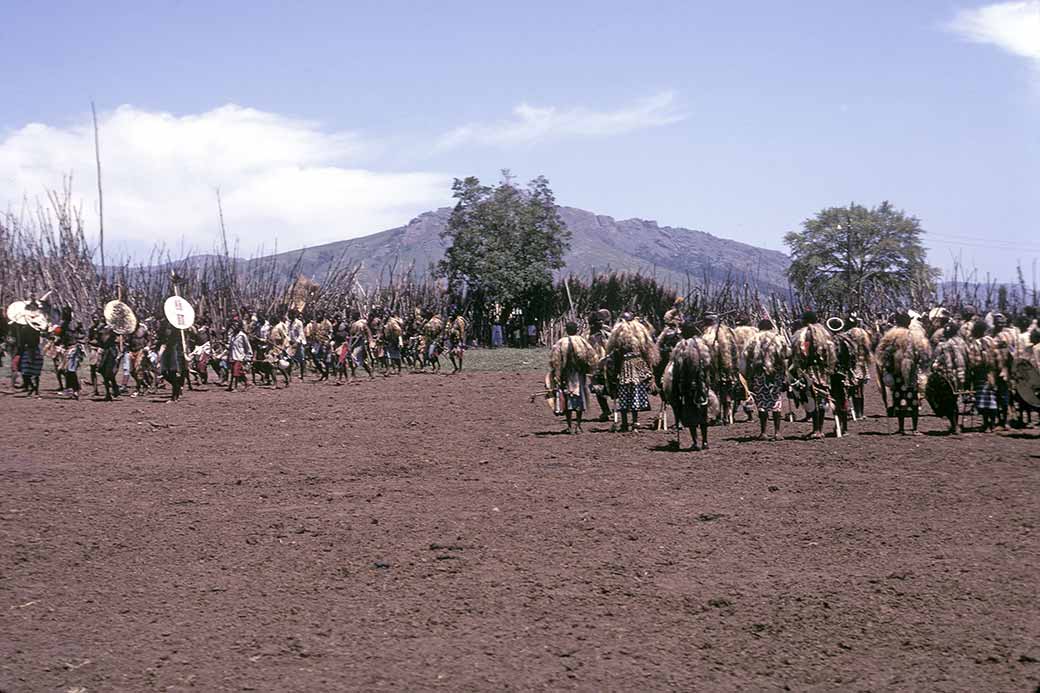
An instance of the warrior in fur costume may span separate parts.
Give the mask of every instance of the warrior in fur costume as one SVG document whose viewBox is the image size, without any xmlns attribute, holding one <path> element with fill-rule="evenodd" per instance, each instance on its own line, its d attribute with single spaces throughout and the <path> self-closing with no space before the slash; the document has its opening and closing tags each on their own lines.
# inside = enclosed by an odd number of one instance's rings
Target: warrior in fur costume
<svg viewBox="0 0 1040 693">
<path fill-rule="evenodd" d="M 600 412 L 599 422 L 607 422 L 610 418 L 610 407 L 608 399 L 608 379 L 607 369 L 604 364 L 607 355 L 606 348 L 610 336 L 612 317 L 611 312 L 607 309 L 601 309 L 589 315 L 589 336 L 587 340 L 596 351 L 597 363 L 591 375 L 590 381 L 590 392 L 596 397 Z"/>
<path fill-rule="evenodd" d="M 377 364 L 382 370 L 384 376 L 388 375 L 389 365 L 384 343 L 381 337 L 383 328 L 383 316 L 380 308 L 376 307 L 369 313 L 367 320 L 373 338 L 370 344 L 370 351 L 372 358 L 373 370 Z"/>
<path fill-rule="evenodd" d="M 187 375 L 185 367 L 184 343 L 181 333 L 164 319 L 160 321 L 157 335 L 160 346 L 160 372 L 163 378 L 171 385 L 171 402 L 177 402 L 180 398 L 183 384 Z"/>
<path fill-rule="evenodd" d="M 926 398 L 935 414 L 948 420 L 950 424 L 949 434 L 958 434 L 961 429 L 959 418 L 961 394 L 967 388 L 968 345 L 959 333 L 959 325 L 948 321 L 943 328 L 941 337 L 933 353 L 933 360 L 925 391 Z"/>
<path fill-rule="evenodd" d="M 1024 312 L 1016 319 L 1019 339 L 1015 355 L 1016 361 L 1021 360 L 1027 361 L 1037 368 L 1032 341 L 1032 334 L 1036 329 L 1036 322 L 1031 315 Z M 1031 427 L 1034 412 L 1040 412 L 1040 408 L 1036 408 L 1025 401 L 1018 393 L 1017 383 L 1013 389 L 1013 398 L 1019 412 L 1018 416 L 1019 428 L 1026 428 Z"/>
<path fill-rule="evenodd" d="M 717 316 L 709 315 L 704 318 L 705 327 L 701 336 L 712 351 L 713 384 L 720 401 L 721 415 L 721 424 L 726 425 L 732 422 L 735 403 L 744 399 L 746 394 L 739 378 L 739 359 L 737 343 L 733 328 L 720 324 Z"/>
<path fill-rule="evenodd" d="M 355 375 L 357 366 L 363 367 L 371 380 L 374 376 L 369 357 L 373 341 L 373 337 L 367 320 L 361 317 L 360 312 L 355 308 L 351 313 L 351 322 L 349 330 L 350 336 L 350 359 L 349 363 L 352 379 Z"/>
<path fill-rule="evenodd" d="M 44 364 L 44 357 L 41 333 L 31 325 L 22 325 L 16 324 L 16 349 L 15 353 L 19 355 L 18 368 L 22 378 L 22 386 L 28 396 L 40 396 L 39 386 Z"/>
<path fill-rule="evenodd" d="M 977 320 L 972 324 L 971 338 L 968 342 L 968 380 L 974 386 L 975 398 L 975 407 L 982 418 L 982 431 L 992 431 L 997 421 L 999 408 L 997 382 L 997 373 L 999 369 L 999 351 L 995 339 L 987 333 L 989 328 L 984 320 Z"/>
<path fill-rule="evenodd" d="M 804 390 L 806 401 L 805 407 L 810 416 L 813 426 L 810 438 L 815 439 L 823 438 L 823 431 L 826 405 L 830 399 L 830 378 L 837 365 L 837 353 L 834 341 L 825 327 L 819 323 L 818 318 L 814 312 L 808 310 L 802 317 L 803 327 L 793 335 L 792 371 Z"/>
<path fill-rule="evenodd" d="M 105 325 L 99 330 L 98 337 L 101 350 L 98 362 L 98 372 L 101 376 L 105 390 L 104 401 L 112 401 L 120 396 L 120 388 L 116 380 L 116 372 L 120 358 L 120 351 L 117 341 L 117 336 L 109 326 Z"/>
<path fill-rule="evenodd" d="M 268 355 L 275 360 L 284 360 L 288 365 L 286 371 L 291 370 L 291 365 L 295 360 L 292 355 L 289 331 L 290 322 L 287 316 L 283 316 L 268 332 L 267 341 L 269 346 Z M 218 360 L 213 358 L 212 344 L 204 352 L 204 357 L 200 362 L 199 371 L 205 371 L 207 363 L 212 363 L 219 374 Z M 286 388 L 289 384 L 286 379 Z M 208 339 L 203 343 L 208 343 Z"/>
<path fill-rule="evenodd" d="M 439 371 L 440 365 L 439 356 L 441 352 L 444 327 L 444 321 L 437 315 L 430 313 L 422 328 L 422 356 L 423 362 L 421 367 L 425 368 L 426 363 L 430 364 L 434 372 Z"/>
<path fill-rule="evenodd" d="M 105 325 L 105 321 L 101 312 L 99 310 L 94 316 L 92 324 L 87 333 L 87 358 L 89 369 L 90 382 L 93 389 L 93 393 L 95 397 L 99 397 L 98 380 L 99 369 L 98 366 L 102 352 L 101 337 L 101 330 Z"/>
<path fill-rule="evenodd" d="M 766 439 L 767 420 L 771 417 L 773 422 L 772 440 L 781 440 L 780 427 L 782 407 L 782 394 L 786 387 L 786 377 L 790 355 L 790 346 L 785 338 L 776 331 L 772 321 L 765 319 L 760 321 L 755 335 L 748 343 L 744 350 L 743 360 L 746 365 L 745 372 L 758 413 L 760 428 L 759 439 Z"/>
<path fill-rule="evenodd" d="M 853 409 L 853 401 L 854 389 L 857 383 L 858 361 L 860 346 L 848 334 L 848 322 L 840 320 L 827 320 L 826 327 L 831 331 L 835 344 L 837 360 L 835 370 L 831 376 L 831 399 L 834 409 L 834 413 L 841 431 L 846 433 L 849 429 L 849 416 Z"/>
<path fill-rule="evenodd" d="M 669 361 L 672 351 L 682 338 L 680 326 L 674 326 L 666 322 L 665 326 L 656 340 L 656 344 L 659 355 L 659 360 L 657 365 L 654 369 L 654 376 L 655 382 L 660 389 L 661 381 L 665 367 Z"/>
<path fill-rule="evenodd" d="M 746 374 L 748 370 L 746 360 L 746 351 L 751 342 L 757 335 L 759 330 L 750 324 L 748 316 L 740 316 L 737 325 L 733 329 L 734 340 L 736 344 L 738 360 L 738 373 L 743 374 L 745 379 L 741 381 L 746 397 L 743 402 L 743 408 L 747 417 L 746 421 L 751 421 L 755 407 L 751 391 L 746 389 L 749 385 Z"/>
<path fill-rule="evenodd" d="M 998 415 L 998 424 L 1003 430 L 1007 430 L 1013 364 L 1018 345 L 1018 334 L 1016 329 L 1010 325 L 1006 317 L 1001 313 L 994 313 L 992 332 L 996 350 L 996 361 L 995 384 L 997 391 Z"/>
<path fill-rule="evenodd" d="M 606 346 L 608 357 L 611 361 L 617 386 L 617 406 L 622 418 L 621 431 L 636 430 L 639 412 L 650 410 L 650 397 L 653 380 L 653 368 L 659 360 L 657 348 L 646 328 L 629 313 L 625 313 L 613 330 Z M 629 415 L 631 415 L 631 430 L 629 423 Z"/>
<path fill-rule="evenodd" d="M 565 415 L 567 423 L 567 433 L 582 433 L 582 418 L 588 402 L 588 374 L 597 364 L 598 360 L 595 348 L 586 340 L 578 334 L 578 325 L 569 321 L 566 326 L 566 336 L 557 341 L 550 351 L 551 385 L 556 391 L 556 413 Z"/>
<path fill-rule="evenodd" d="M 708 449 L 708 409 L 712 372 L 712 353 L 709 346 L 697 333 L 696 325 L 691 321 L 686 321 L 681 328 L 682 339 L 674 348 L 671 355 L 671 365 L 664 378 L 664 385 L 676 418 L 691 434 L 691 450 Z M 700 432 L 700 444 L 698 444 L 698 432 Z"/>
<path fill-rule="evenodd" d="M 391 315 L 383 325 L 381 337 L 388 363 L 388 373 L 394 370 L 399 376 L 402 371 L 402 354 L 404 326 L 400 318 Z"/>
<path fill-rule="evenodd" d="M 60 325 L 55 331 L 55 339 L 60 345 L 64 352 L 64 358 L 62 366 L 64 370 L 64 384 L 67 391 L 66 394 L 74 399 L 78 399 L 81 389 L 78 376 L 78 368 L 85 354 L 85 333 L 81 324 L 73 319 L 73 313 L 71 307 L 64 307 L 62 311 L 62 321 Z"/>
<path fill-rule="evenodd" d="M 887 415 L 898 417 L 898 433 L 906 435 L 905 420 L 909 416 L 912 426 L 911 434 L 917 435 L 919 408 L 920 378 L 930 361 L 930 347 L 926 331 L 912 327 L 912 318 L 907 312 L 900 312 L 895 317 L 896 326 L 888 330 L 879 343 L 877 350 L 877 366 L 880 376 L 891 392 L 891 401 Z"/>
<path fill-rule="evenodd" d="M 865 416 L 865 398 L 864 391 L 866 384 L 870 379 L 870 371 L 873 361 L 872 345 L 873 339 L 870 333 L 862 327 L 859 318 L 856 314 L 851 314 L 846 321 L 847 331 L 845 335 L 853 348 L 855 362 L 848 387 L 852 401 L 853 409 L 856 418 L 861 419 Z"/>
<path fill-rule="evenodd" d="M 315 317 L 305 328 L 305 335 L 307 339 L 307 346 L 310 353 L 312 365 L 319 374 L 319 381 L 327 381 L 329 376 L 328 359 L 329 344 L 332 340 L 333 328 L 332 322 L 325 317 L 324 312 L 319 311 Z"/>
<path fill-rule="evenodd" d="M 467 326 L 465 318 L 460 314 L 456 312 L 448 324 L 445 331 L 445 347 L 448 351 L 449 357 L 453 367 L 452 373 L 456 373 L 462 370 L 465 347 Z"/>
</svg>

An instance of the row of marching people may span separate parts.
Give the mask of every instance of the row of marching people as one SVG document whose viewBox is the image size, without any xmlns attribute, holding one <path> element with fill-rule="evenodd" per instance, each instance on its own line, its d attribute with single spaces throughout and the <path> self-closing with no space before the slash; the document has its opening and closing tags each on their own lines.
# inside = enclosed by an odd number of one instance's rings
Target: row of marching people
<svg viewBox="0 0 1040 693">
<path fill-rule="evenodd" d="M 454 373 L 462 370 L 467 330 L 466 320 L 455 309 L 443 317 L 433 310 L 417 311 L 404 318 L 376 306 L 366 316 L 356 309 L 334 314 L 289 309 L 277 319 L 268 320 L 262 312 L 241 310 L 246 317 L 232 316 L 221 328 L 203 315 L 184 328 L 176 328 L 164 314 L 139 320 L 125 303 L 115 301 L 121 312 L 117 318 L 98 310 L 88 324 L 77 319 L 68 305 L 58 310 L 41 299 L 20 302 L 0 318 L 0 364 L 6 351 L 10 356 L 12 386 L 31 396 L 39 396 L 41 378 L 49 361 L 61 393 L 77 400 L 84 389 L 78 374 L 87 370 L 94 396 L 110 401 L 124 395 L 136 397 L 169 385 L 171 402 L 180 398 L 182 389 L 212 384 L 214 380 L 230 391 L 249 384 L 288 385 L 292 376 L 303 380 L 309 369 L 318 381 L 352 381 L 361 370 L 371 379 L 378 371 L 385 375 L 400 374 L 403 368 L 440 370 L 442 356 L 448 357 Z"/>
<path fill-rule="evenodd" d="M 1035 388 L 1040 366 L 1040 334 L 1033 315 L 1018 316 L 1015 326 L 1001 313 L 979 316 L 969 305 L 958 322 L 943 308 L 924 315 L 902 310 L 888 324 L 869 331 L 855 314 L 822 322 L 814 312 L 808 310 L 794 326 L 777 325 L 770 318 L 751 324 L 725 325 L 713 314 L 696 321 L 683 315 L 681 301 L 665 315 L 665 325 L 657 335 L 648 323 L 626 312 L 613 324 L 608 310 L 592 313 L 584 336 L 574 321 L 566 326 L 567 334 L 552 347 L 546 393 L 558 414 L 567 417 L 567 432 L 578 433 L 592 397 L 598 401 L 601 421 L 614 421 L 613 431 L 637 431 L 639 413 L 651 411 L 652 394 L 674 410 L 676 422 L 692 434 L 694 448 L 705 447 L 709 423 L 730 423 L 741 403 L 749 414 L 757 410 L 761 439 L 780 439 L 786 400 L 789 419 L 798 406 L 812 425 L 808 438 L 823 438 L 827 410 L 832 411 L 836 436 L 844 435 L 856 420 L 865 417 L 865 386 L 875 375 L 888 415 L 898 420 L 898 434 L 917 434 L 921 401 L 926 398 L 935 414 L 949 420 L 951 433 L 961 432 L 965 416 L 978 414 L 984 431 L 1006 426 L 1012 400 L 1021 417 L 1030 417 L 1038 402 Z"/>
</svg>

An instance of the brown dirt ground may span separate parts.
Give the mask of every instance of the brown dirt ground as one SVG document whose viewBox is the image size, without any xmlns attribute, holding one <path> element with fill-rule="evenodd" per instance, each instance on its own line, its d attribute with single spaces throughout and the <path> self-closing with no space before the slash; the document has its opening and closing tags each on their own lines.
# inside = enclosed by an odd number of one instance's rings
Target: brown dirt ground
<svg viewBox="0 0 1040 693">
<path fill-rule="evenodd" d="M 994 436 L 888 438 L 881 418 L 860 423 L 858 435 L 838 441 L 744 442 L 754 425 L 713 428 L 710 453 L 669 452 L 666 433 L 609 434 L 597 423 L 584 436 L 564 436 L 542 402 L 529 403 L 539 372 L 420 375 L 343 387 L 309 384 L 232 395 L 213 389 L 168 406 L 153 397 L 106 404 L 0 396 L 0 691 L 225 690 L 908 690 L 1034 691 L 1040 681 L 1040 613 L 1038 607 L 1040 448 L 1036 429 Z M 942 425 L 928 417 L 922 427 L 930 433 Z"/>
</svg>

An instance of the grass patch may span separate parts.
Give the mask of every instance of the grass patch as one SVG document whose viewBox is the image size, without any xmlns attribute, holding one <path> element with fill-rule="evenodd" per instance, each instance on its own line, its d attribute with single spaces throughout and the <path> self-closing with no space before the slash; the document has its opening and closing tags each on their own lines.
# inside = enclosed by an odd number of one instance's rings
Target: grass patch
<svg viewBox="0 0 1040 693">
<path fill-rule="evenodd" d="M 491 349 L 487 348 L 474 348 L 466 351 L 464 365 L 465 370 L 499 372 L 534 371 L 547 372 L 549 365 L 549 348 L 520 349 L 503 347 Z M 442 368 L 448 363 L 446 357 L 442 356 Z"/>
</svg>

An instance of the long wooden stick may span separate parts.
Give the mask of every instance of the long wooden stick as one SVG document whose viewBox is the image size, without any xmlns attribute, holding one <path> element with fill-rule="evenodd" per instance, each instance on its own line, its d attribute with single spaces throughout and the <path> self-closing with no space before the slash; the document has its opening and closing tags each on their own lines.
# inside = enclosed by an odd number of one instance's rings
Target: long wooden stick
<svg viewBox="0 0 1040 693">
<path fill-rule="evenodd" d="M 95 104 L 91 101 L 94 133 L 98 196 L 99 232 L 99 245 L 102 274 L 102 281 L 105 281 L 106 273 L 106 265 L 104 247 L 103 199 L 101 171 L 101 166 L 99 142 L 99 132 L 97 120 Z"/>
</svg>

